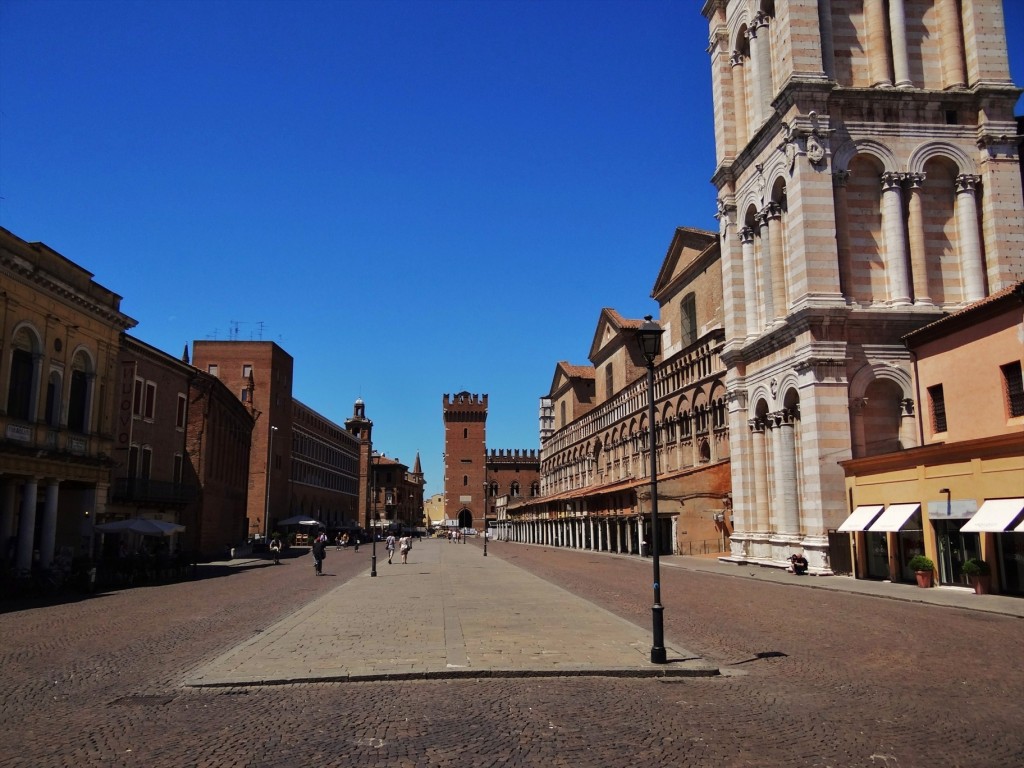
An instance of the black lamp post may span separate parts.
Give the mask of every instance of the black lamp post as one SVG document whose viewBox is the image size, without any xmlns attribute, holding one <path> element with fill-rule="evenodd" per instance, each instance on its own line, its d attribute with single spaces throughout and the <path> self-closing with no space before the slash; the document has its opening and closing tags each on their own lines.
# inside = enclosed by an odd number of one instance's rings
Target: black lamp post
<svg viewBox="0 0 1024 768">
<path fill-rule="evenodd" d="M 637 332 L 637 340 L 642 354 L 647 364 L 647 382 L 648 386 L 650 471 L 651 541 L 652 553 L 654 602 L 652 608 L 653 641 L 651 651 L 651 662 L 661 664 L 667 662 L 663 625 L 663 607 L 660 594 L 660 555 L 658 513 L 654 379 L 655 360 L 660 353 L 662 329 L 648 314 Z"/>
<path fill-rule="evenodd" d="M 488 530 L 487 513 L 487 482 L 484 483 L 483 504 L 483 528 L 484 537 L 483 556 L 487 557 L 487 542 L 488 538 L 487 534 Z"/>
<path fill-rule="evenodd" d="M 371 577 L 377 577 L 376 563 L 377 559 L 376 554 L 376 541 L 377 537 L 375 528 L 377 520 L 377 499 L 376 476 L 376 469 L 380 459 L 380 455 L 377 451 L 373 451 L 371 455 L 371 485 L 373 501 L 373 516 L 370 522 L 372 547 L 371 562 Z"/>
</svg>

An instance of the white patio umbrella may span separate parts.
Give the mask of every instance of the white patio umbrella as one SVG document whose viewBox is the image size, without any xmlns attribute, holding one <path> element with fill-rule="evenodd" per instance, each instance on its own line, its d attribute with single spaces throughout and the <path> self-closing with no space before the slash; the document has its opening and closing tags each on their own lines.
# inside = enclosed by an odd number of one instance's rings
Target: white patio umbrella
<svg viewBox="0 0 1024 768">
<path fill-rule="evenodd" d="M 278 525 L 283 526 L 295 525 L 304 526 L 322 526 L 323 524 L 319 521 L 308 516 L 298 515 L 279 521 L 278 520 Z"/>
<path fill-rule="evenodd" d="M 185 531 L 185 526 L 170 522 L 144 518 L 132 518 L 129 519 L 100 524 L 96 526 L 96 530 L 105 533 L 121 533 L 125 532 L 153 536 L 167 536 Z"/>
</svg>

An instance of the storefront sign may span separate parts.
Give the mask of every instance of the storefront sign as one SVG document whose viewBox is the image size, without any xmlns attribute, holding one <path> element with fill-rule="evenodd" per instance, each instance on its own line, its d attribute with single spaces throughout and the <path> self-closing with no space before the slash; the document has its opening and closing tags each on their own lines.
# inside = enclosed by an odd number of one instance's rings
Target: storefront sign
<svg viewBox="0 0 1024 768">
<path fill-rule="evenodd" d="M 972 499 L 964 499 L 966 500 L 936 501 L 932 501 L 928 503 L 928 515 L 931 520 L 956 519 L 969 519 L 974 515 L 978 508 L 977 500 Z"/>
</svg>

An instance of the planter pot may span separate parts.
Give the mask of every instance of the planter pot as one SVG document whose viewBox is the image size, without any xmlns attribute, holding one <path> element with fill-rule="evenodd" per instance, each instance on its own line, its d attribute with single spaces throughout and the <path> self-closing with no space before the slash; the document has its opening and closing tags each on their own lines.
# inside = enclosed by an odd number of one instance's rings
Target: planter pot
<svg viewBox="0 0 1024 768">
<path fill-rule="evenodd" d="M 968 577 L 971 584 L 976 594 L 989 594 L 991 581 L 990 574 L 977 574 Z"/>
<path fill-rule="evenodd" d="M 928 588 L 932 587 L 933 579 L 933 572 L 929 571 L 915 571 L 915 574 L 918 586 L 924 588 Z"/>
</svg>

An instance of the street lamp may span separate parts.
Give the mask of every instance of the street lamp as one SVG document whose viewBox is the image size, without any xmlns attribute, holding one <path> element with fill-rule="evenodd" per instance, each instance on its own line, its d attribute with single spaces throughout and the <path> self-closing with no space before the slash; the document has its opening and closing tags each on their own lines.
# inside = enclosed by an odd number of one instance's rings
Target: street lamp
<svg viewBox="0 0 1024 768">
<path fill-rule="evenodd" d="M 483 504 L 483 527 L 484 539 L 483 556 L 487 557 L 487 541 L 488 537 L 487 534 L 488 530 L 487 515 L 487 482 L 484 483 Z"/>
<path fill-rule="evenodd" d="M 653 639 L 650 657 L 652 663 L 664 664 L 668 661 L 664 641 L 663 618 L 663 607 L 660 594 L 660 550 L 659 543 L 655 416 L 654 372 L 655 360 L 660 353 L 662 328 L 648 315 L 636 333 L 639 346 L 647 365 L 647 378 L 649 417 L 650 482 L 651 508 L 651 538 L 653 569 L 653 596 L 652 617 Z"/>
<path fill-rule="evenodd" d="M 377 507 L 376 470 L 380 459 L 380 455 L 376 450 L 371 455 L 371 481 L 373 508 L 373 517 L 370 522 L 372 547 L 371 564 L 371 577 L 377 577 L 376 562 L 376 541 L 377 537 L 374 527 L 377 521 Z"/>
<path fill-rule="evenodd" d="M 278 431 L 278 427 L 274 426 L 270 426 L 269 431 L 269 443 L 268 458 L 266 468 L 265 514 L 263 531 L 264 543 L 265 545 L 269 537 L 269 508 L 270 504 L 271 472 L 273 461 L 273 451 L 274 435 Z"/>
</svg>

